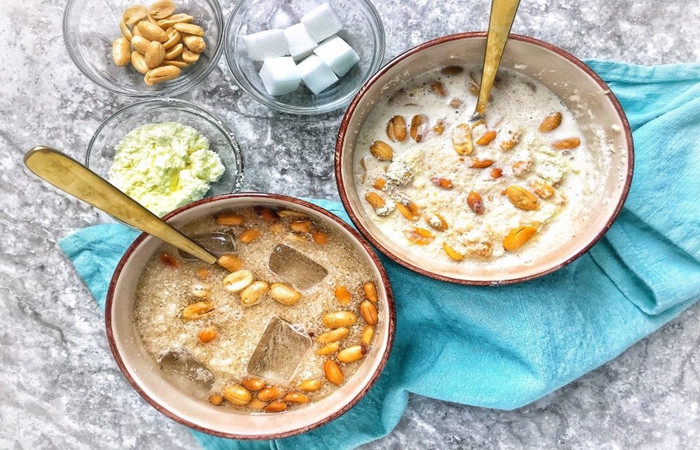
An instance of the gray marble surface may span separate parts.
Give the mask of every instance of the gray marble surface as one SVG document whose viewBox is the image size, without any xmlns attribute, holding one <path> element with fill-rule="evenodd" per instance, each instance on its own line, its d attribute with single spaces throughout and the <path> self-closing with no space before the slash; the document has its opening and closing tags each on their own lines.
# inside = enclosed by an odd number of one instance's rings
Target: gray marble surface
<svg viewBox="0 0 700 450">
<path fill-rule="evenodd" d="M 73 65 L 63 48 L 60 21 L 65 0 L 4 0 L 0 2 L 0 40 L 3 51 L 0 90 L 0 230 L 0 299 L 0 448 L 190 448 L 197 445 L 186 429 L 161 415 L 139 398 L 122 378 L 108 349 L 101 312 L 56 246 L 57 240 L 73 231 L 101 220 L 95 210 L 57 193 L 29 175 L 22 165 L 22 155 L 29 147 L 41 143 L 52 144 L 81 159 L 91 135 L 103 119 L 132 100 L 111 94 L 90 83 Z M 692 448 L 700 439 L 700 305 L 696 304 L 682 315 L 611 362 L 541 400 L 519 410 L 506 412 L 445 403 L 414 396 L 398 427 L 387 437 L 370 444 L 366 448 Z M 513 31 L 550 41 L 582 58 L 609 58 L 644 64 L 698 61 L 700 57 L 700 6 L 697 2 L 637 0 L 565 0 L 561 2 L 524 1 Z M 184 97 L 216 112 L 240 135 L 247 163 L 246 189 L 289 193 L 293 195 L 336 198 L 331 156 L 341 112 L 310 119 L 271 114 L 237 89 L 222 59 L 217 69 L 196 89 Z M 488 3 L 463 0 L 429 1 L 375 0 L 387 30 L 387 57 L 392 57 L 415 44 L 448 33 L 486 28 Z M 226 13 L 234 2 L 224 1 Z"/>
</svg>

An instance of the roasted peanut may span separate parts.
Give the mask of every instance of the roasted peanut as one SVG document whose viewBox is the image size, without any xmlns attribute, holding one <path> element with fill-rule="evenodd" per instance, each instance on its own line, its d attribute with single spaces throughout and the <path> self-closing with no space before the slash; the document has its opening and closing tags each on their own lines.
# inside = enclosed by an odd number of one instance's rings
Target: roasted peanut
<svg viewBox="0 0 700 450">
<path fill-rule="evenodd" d="M 439 177 L 431 177 L 431 182 L 436 186 L 440 187 L 444 189 L 451 189 L 453 188 L 453 184 L 451 180 L 445 178 Z"/>
<path fill-rule="evenodd" d="M 457 251 L 451 246 L 445 242 L 444 244 L 443 242 L 443 249 L 448 256 L 449 257 L 453 260 L 456 261 L 461 261 L 464 257 L 465 255 Z"/>
<path fill-rule="evenodd" d="M 373 192 L 368 192 L 365 197 L 366 201 L 372 206 L 375 211 L 385 206 L 386 204 L 384 200 L 377 193 Z"/>
<path fill-rule="evenodd" d="M 555 112 L 547 116 L 546 116 L 539 126 L 539 130 L 542 132 L 549 132 L 559 127 L 562 121 L 562 114 L 559 112 Z"/>
<path fill-rule="evenodd" d="M 204 52 L 206 48 L 206 44 L 203 38 L 199 36 L 189 35 L 182 36 L 182 40 L 187 48 L 193 52 L 200 54 Z"/>
<path fill-rule="evenodd" d="M 511 185 L 506 188 L 506 194 L 513 205 L 520 209 L 527 210 L 535 210 L 539 208 L 539 202 L 536 196 L 526 189 L 517 185 Z"/>
<path fill-rule="evenodd" d="M 409 220 L 414 221 L 418 220 L 419 216 L 418 208 L 416 204 L 412 202 L 405 202 L 408 204 L 404 204 L 396 200 L 395 205 L 397 210 L 405 217 Z"/>
<path fill-rule="evenodd" d="M 447 92 L 445 88 L 443 83 L 439 81 L 435 81 L 430 84 L 430 90 L 434 93 L 441 97 L 445 97 L 447 94 Z"/>
<path fill-rule="evenodd" d="M 458 125 L 453 129 L 452 134 L 452 139 L 453 147 L 456 152 L 461 155 L 467 155 L 472 153 L 473 149 L 473 144 L 471 132 L 471 129 L 468 124 L 464 123 Z"/>
<path fill-rule="evenodd" d="M 365 298 L 370 301 L 376 303 L 378 300 L 378 296 L 375 284 L 371 281 L 364 283 L 363 287 L 364 295 L 365 293 Z"/>
<path fill-rule="evenodd" d="M 173 60 L 181 55 L 183 51 L 183 45 L 178 43 L 174 46 L 166 51 L 164 48 L 164 59 L 167 60 Z"/>
<path fill-rule="evenodd" d="M 198 335 L 198 339 L 200 343 L 207 343 L 212 341 L 218 336 L 218 332 L 216 327 L 212 325 L 202 330 Z"/>
<path fill-rule="evenodd" d="M 131 41 L 136 33 L 137 27 L 134 27 L 133 32 L 132 31 L 127 24 L 123 21 L 121 21 L 120 24 L 120 29 L 124 38 L 125 38 L 129 41 Z"/>
<path fill-rule="evenodd" d="M 143 37 L 150 41 L 156 41 L 160 43 L 165 43 L 168 39 L 168 37 L 164 30 L 159 26 L 153 23 L 146 21 L 141 21 L 136 26 L 140 32 Z"/>
<path fill-rule="evenodd" d="M 239 241 L 243 243 L 248 244 L 253 242 L 260 237 L 262 233 L 260 230 L 253 228 L 244 231 L 238 236 Z"/>
<path fill-rule="evenodd" d="M 144 55 L 147 66 L 152 69 L 158 67 L 162 63 L 165 58 L 165 50 L 160 42 L 153 41 L 148 44 L 147 52 Z"/>
<path fill-rule="evenodd" d="M 145 55 L 148 49 L 150 42 L 146 39 L 140 36 L 134 36 L 131 41 L 131 45 L 132 45 L 134 49 L 143 55 Z"/>
<path fill-rule="evenodd" d="M 174 29 L 182 33 L 190 35 L 199 36 L 204 36 L 205 32 L 200 26 L 194 24 L 188 23 L 177 23 L 173 25 Z M 197 52 L 200 53 L 202 52 Z"/>
<path fill-rule="evenodd" d="M 162 253 L 159 258 L 164 265 L 171 267 L 176 268 L 180 266 L 180 263 L 178 259 L 174 256 L 168 253 Z"/>
<path fill-rule="evenodd" d="M 345 339 L 349 334 L 349 329 L 345 327 L 340 327 L 324 333 L 318 336 L 317 341 L 324 344 L 339 341 Z"/>
<path fill-rule="evenodd" d="M 283 402 L 279 401 L 275 401 L 270 403 L 262 409 L 265 410 L 263 411 L 270 413 L 275 413 L 285 411 L 287 408 L 287 404 Z"/>
<path fill-rule="evenodd" d="M 308 403 L 310 400 L 308 396 L 304 394 L 297 392 L 291 392 L 284 396 L 282 400 L 288 403 L 303 404 Z"/>
<path fill-rule="evenodd" d="M 150 70 L 143 55 L 137 51 L 131 52 L 131 61 L 132 65 L 136 70 L 142 74 L 147 74 Z"/>
<path fill-rule="evenodd" d="M 252 284 L 254 280 L 254 275 L 250 270 L 243 269 L 235 271 L 229 274 L 224 278 L 223 282 L 225 289 L 231 292 L 239 292 L 243 290 Z"/>
<path fill-rule="evenodd" d="M 493 168 L 492 170 L 491 168 L 490 174 L 491 178 L 495 178 L 493 179 L 500 178 L 502 175 L 502 169 L 500 168 Z"/>
<path fill-rule="evenodd" d="M 430 227 L 438 231 L 445 231 L 449 228 L 448 224 L 444 218 L 440 214 L 434 213 L 426 216 L 426 221 Z"/>
<path fill-rule="evenodd" d="M 112 55 L 114 62 L 117 66 L 125 66 L 129 64 L 130 60 L 130 45 L 128 40 L 124 37 L 117 39 L 113 41 L 112 48 Z"/>
<path fill-rule="evenodd" d="M 216 393 L 209 395 L 209 401 L 212 405 L 217 406 L 221 405 L 224 401 L 224 397 L 220 394 Z"/>
<path fill-rule="evenodd" d="M 557 141 L 552 144 L 552 148 L 560 150 L 577 148 L 580 144 L 580 139 L 575 137 L 574 138 L 570 138 Z"/>
<path fill-rule="evenodd" d="M 363 301 L 360 305 L 360 311 L 363 318 L 367 325 L 376 325 L 378 320 L 378 312 L 376 306 L 371 302 L 367 301 Z"/>
<path fill-rule="evenodd" d="M 496 131 L 491 130 L 486 133 L 482 136 L 476 141 L 476 144 L 480 146 L 485 146 L 489 144 L 495 139 L 497 135 Z"/>
<path fill-rule="evenodd" d="M 434 235 L 430 231 L 423 228 L 417 227 L 410 227 L 404 231 L 404 236 L 411 242 L 418 245 L 427 245 L 434 239 Z"/>
<path fill-rule="evenodd" d="M 146 73 L 144 80 L 146 84 L 150 86 L 159 83 L 171 80 L 176 78 L 180 76 L 181 70 L 180 68 L 170 65 L 166 65 L 155 68 Z"/>
<path fill-rule="evenodd" d="M 426 116 L 422 115 L 416 115 L 411 119 L 410 131 L 410 135 L 417 143 L 421 142 L 424 137 L 425 133 L 425 126 L 428 121 Z"/>
<path fill-rule="evenodd" d="M 244 216 L 239 214 L 231 213 L 221 213 L 216 218 L 216 223 L 220 225 L 227 226 L 236 226 L 244 224 L 245 220 Z"/>
<path fill-rule="evenodd" d="M 364 328 L 362 335 L 361 340 L 364 345 L 368 346 L 370 345 L 374 335 L 374 326 L 368 325 Z"/>
<path fill-rule="evenodd" d="M 123 20 L 126 25 L 131 26 L 143 20 L 147 17 L 148 13 L 147 9 L 141 5 L 135 5 L 126 9 L 123 14 Z"/>
<path fill-rule="evenodd" d="M 398 115 L 390 119 L 387 125 L 386 133 L 390 140 L 397 142 L 402 142 L 406 140 L 407 136 L 407 125 L 405 120 L 402 116 Z"/>
<path fill-rule="evenodd" d="M 290 229 L 295 232 L 302 233 L 307 233 L 311 232 L 313 224 L 310 220 L 298 220 L 290 222 Z"/>
<path fill-rule="evenodd" d="M 268 386 L 270 387 L 266 387 L 258 392 L 257 397 L 260 400 L 266 402 L 276 400 L 281 398 L 286 394 L 283 390 L 278 387 L 272 386 Z"/>
<path fill-rule="evenodd" d="M 175 11 L 176 7 L 172 0 L 159 0 L 152 4 L 148 13 L 152 18 L 157 19 L 163 19 L 171 15 Z"/>
<path fill-rule="evenodd" d="M 367 348 L 363 345 L 358 345 L 346 348 L 340 351 L 337 356 L 338 361 L 342 363 L 351 363 L 359 360 L 363 358 L 367 351 Z"/>
<path fill-rule="evenodd" d="M 473 212 L 480 215 L 484 213 L 484 207 L 483 200 L 480 194 L 479 195 L 477 192 L 471 191 L 467 198 L 468 205 Z"/>
<path fill-rule="evenodd" d="M 253 398 L 247 406 L 249 408 L 253 410 L 263 410 L 267 405 L 267 403 L 260 400 L 256 398 Z"/>
<path fill-rule="evenodd" d="M 538 181 L 531 183 L 531 185 L 536 195 L 543 199 L 548 199 L 554 196 L 555 192 L 554 188 L 550 185 L 546 183 Z"/>
<path fill-rule="evenodd" d="M 169 29 L 171 30 L 167 32 L 168 38 L 168 40 L 164 43 L 162 44 L 165 50 L 166 49 L 167 50 L 173 47 L 177 44 L 180 43 L 181 38 L 181 34 L 177 31 L 173 29 Z"/>
<path fill-rule="evenodd" d="M 252 306 L 260 302 L 269 289 L 269 285 L 263 281 L 255 281 L 243 290 L 240 294 L 241 302 L 246 306 Z"/>
<path fill-rule="evenodd" d="M 205 317 L 214 310 L 214 303 L 211 301 L 203 301 L 187 305 L 181 312 L 179 316 L 183 319 L 188 321 L 201 319 Z"/>
<path fill-rule="evenodd" d="M 275 223 L 279 220 L 279 216 L 276 211 L 270 208 L 266 207 L 255 207 L 254 210 L 259 215 L 262 220 L 268 223 Z"/>
<path fill-rule="evenodd" d="M 194 21 L 194 17 L 190 15 L 182 13 L 178 13 L 165 18 L 160 20 L 158 20 L 157 24 L 164 29 L 172 27 L 178 23 L 188 23 Z"/>
<path fill-rule="evenodd" d="M 286 284 L 282 283 L 275 283 L 270 286 L 270 290 L 269 294 L 273 299 L 282 304 L 289 306 L 296 304 L 301 298 L 302 294 L 290 286 Z"/>
<path fill-rule="evenodd" d="M 225 388 L 222 390 L 222 394 L 225 399 L 231 403 L 238 406 L 245 406 L 252 400 L 253 396 L 244 386 L 240 385 L 234 385 Z"/>
<path fill-rule="evenodd" d="M 533 237 L 537 231 L 537 228 L 530 226 L 526 226 L 517 227 L 511 230 L 508 235 L 504 238 L 503 242 L 503 246 L 506 251 L 514 251 L 518 249 Z"/>
<path fill-rule="evenodd" d="M 241 269 L 243 267 L 243 263 L 241 259 L 235 255 L 231 254 L 226 254 L 219 257 L 217 263 L 222 267 L 223 267 L 231 272 L 234 272 Z"/>
<path fill-rule="evenodd" d="M 472 158 L 470 166 L 470 168 L 487 168 L 493 165 L 494 161 L 490 159 L 483 159 L 483 160 L 476 158 Z"/>
<path fill-rule="evenodd" d="M 322 386 L 322 382 L 318 380 L 304 380 L 299 384 L 298 389 L 299 389 L 306 392 L 314 392 L 319 390 Z"/>
<path fill-rule="evenodd" d="M 196 272 L 196 276 L 201 279 L 207 279 L 209 278 L 211 274 L 208 268 L 206 267 L 199 267 Z"/>
<path fill-rule="evenodd" d="M 388 144 L 380 140 L 373 143 L 370 147 L 370 151 L 373 156 L 380 160 L 385 161 L 391 161 L 393 158 L 393 151 L 392 147 Z"/>
<path fill-rule="evenodd" d="M 357 317 L 353 312 L 349 311 L 336 311 L 334 312 L 326 313 L 322 318 L 323 325 L 329 328 L 334 328 L 349 327 L 355 324 Z"/>
<path fill-rule="evenodd" d="M 334 289 L 334 294 L 336 298 L 341 304 L 346 305 L 351 302 L 351 293 L 345 286 L 339 285 Z"/>
<path fill-rule="evenodd" d="M 338 385 L 342 384 L 343 380 L 343 374 L 338 364 L 331 360 L 326 360 L 323 366 L 324 374 L 327 380 L 334 385 Z"/>
<path fill-rule="evenodd" d="M 251 391 L 255 392 L 259 391 L 265 387 L 266 383 L 262 379 L 253 377 L 249 377 L 242 381 L 242 385 Z"/>
<path fill-rule="evenodd" d="M 338 351 L 340 348 L 340 344 L 337 342 L 333 342 L 325 345 L 317 350 L 316 349 L 316 354 L 322 356 L 327 356 Z"/>
<path fill-rule="evenodd" d="M 433 128 L 433 131 L 438 135 L 442 135 L 444 131 L 445 127 L 444 121 L 442 120 L 438 120 L 436 124 Z"/>
<path fill-rule="evenodd" d="M 329 239 L 328 235 L 324 232 L 317 230 L 313 231 L 312 230 L 311 236 L 315 243 L 320 244 L 325 244 L 327 243 Z"/>
</svg>

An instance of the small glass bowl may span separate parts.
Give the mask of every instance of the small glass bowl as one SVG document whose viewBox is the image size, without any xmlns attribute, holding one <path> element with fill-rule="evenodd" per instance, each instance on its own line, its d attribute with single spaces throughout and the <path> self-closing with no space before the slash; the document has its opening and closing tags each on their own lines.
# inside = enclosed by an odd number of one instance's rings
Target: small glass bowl
<svg viewBox="0 0 700 450">
<path fill-rule="evenodd" d="M 261 103 L 277 111 L 294 114 L 309 115 L 325 113 L 344 107 L 349 103 L 362 86 L 381 66 L 385 49 L 385 37 L 383 25 L 377 11 L 369 0 L 325 0 L 333 9 L 343 23 L 343 29 L 337 34 L 343 39 L 359 54 L 360 60 L 352 69 L 335 84 L 317 96 L 302 85 L 294 92 L 281 96 L 270 96 L 265 89 L 258 73 L 262 63 L 253 61 L 247 56 L 243 36 L 253 33 L 276 28 L 285 28 L 299 22 L 303 14 L 322 3 L 318 0 L 288 0 L 284 2 L 277 0 L 241 0 L 230 15 L 226 26 L 225 51 L 226 59 L 236 81 L 245 91 Z"/>
<path fill-rule="evenodd" d="M 175 122 L 190 126 L 209 139 L 210 149 L 218 154 L 226 170 L 219 180 L 211 185 L 206 197 L 236 192 L 240 189 L 243 179 L 243 164 L 241 148 L 229 129 L 222 121 L 203 109 L 187 101 L 176 99 L 151 99 L 132 104 L 120 110 L 104 121 L 94 134 L 88 146 L 86 156 L 86 166 L 105 179 L 109 180 L 109 170 L 113 165 L 117 144 L 131 131 L 141 126 L 154 123 Z"/>
<path fill-rule="evenodd" d="M 80 71 L 97 84 L 113 92 L 135 97 L 176 96 L 191 89 L 205 78 L 215 67 L 223 50 L 224 23 L 222 10 L 217 0 L 176 0 L 177 9 L 175 13 L 186 13 L 195 17 L 194 23 L 201 26 L 205 31 L 204 37 L 207 47 L 197 62 L 182 70 L 181 77 L 151 86 L 145 84 L 143 75 L 130 66 L 118 67 L 112 60 L 112 41 L 123 36 L 119 26 L 126 8 L 141 3 L 148 7 L 152 1 L 126 0 L 69 0 L 63 16 L 63 37 L 69 55 Z"/>
</svg>

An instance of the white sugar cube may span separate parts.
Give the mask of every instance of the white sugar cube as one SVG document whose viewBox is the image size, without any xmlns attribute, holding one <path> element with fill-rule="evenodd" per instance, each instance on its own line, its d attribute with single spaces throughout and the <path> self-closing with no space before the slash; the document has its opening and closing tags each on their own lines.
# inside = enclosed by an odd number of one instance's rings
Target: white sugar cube
<svg viewBox="0 0 700 450">
<path fill-rule="evenodd" d="M 326 2 L 306 13 L 302 18 L 301 21 L 305 26 L 312 38 L 319 42 L 335 34 L 342 29 L 342 23 L 331 7 Z"/>
<path fill-rule="evenodd" d="M 337 81 L 338 78 L 329 66 L 327 66 L 317 55 L 311 55 L 298 65 L 299 72 L 304 83 L 314 94 L 319 94 Z"/>
<path fill-rule="evenodd" d="M 300 72 L 292 57 L 278 57 L 265 60 L 259 73 L 266 90 L 269 94 L 274 96 L 287 94 L 297 89 L 301 81 Z"/>
<path fill-rule="evenodd" d="M 320 44 L 313 52 L 327 65 L 333 70 L 338 77 L 344 76 L 359 60 L 359 56 L 350 45 L 345 42 L 342 38 L 335 36 Z"/>
<path fill-rule="evenodd" d="M 262 61 L 266 59 L 288 55 L 289 53 L 288 45 L 283 30 L 277 29 L 272 29 L 244 36 L 243 38 L 248 55 L 253 61 Z"/>
<path fill-rule="evenodd" d="M 285 29 L 284 32 L 287 42 L 290 54 L 295 60 L 300 60 L 310 55 L 317 46 L 318 44 L 309 34 L 304 24 L 300 23 L 291 26 Z"/>
</svg>

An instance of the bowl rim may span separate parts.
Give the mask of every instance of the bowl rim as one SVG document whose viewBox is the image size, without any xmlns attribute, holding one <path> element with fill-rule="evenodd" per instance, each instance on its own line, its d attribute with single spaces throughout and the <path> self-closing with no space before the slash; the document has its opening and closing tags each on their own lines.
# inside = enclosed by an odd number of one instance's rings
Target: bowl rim
<svg viewBox="0 0 700 450">
<path fill-rule="evenodd" d="M 165 97 L 154 97 L 156 98 L 143 99 L 128 105 L 119 109 L 104 120 L 93 134 L 86 148 L 85 161 L 85 166 L 91 169 L 90 160 L 95 142 L 105 128 L 122 115 L 127 112 L 151 104 L 161 104 L 167 108 L 176 107 L 194 111 L 221 131 L 227 140 L 230 146 L 230 151 L 234 154 L 236 161 L 235 167 L 237 172 L 232 184 L 230 187 L 232 193 L 237 192 L 242 186 L 244 179 L 244 158 L 242 149 L 237 139 L 228 126 L 217 116 L 205 109 L 191 102 L 181 99 Z"/>
<path fill-rule="evenodd" d="M 373 76 L 360 90 L 349 106 L 341 122 L 336 142 L 334 168 L 337 188 L 343 205 L 351 220 L 361 234 L 386 256 L 395 262 L 421 275 L 446 282 L 467 285 L 506 285 L 529 281 L 557 271 L 580 257 L 599 241 L 612 225 L 618 216 L 629 193 L 633 175 L 634 163 L 634 147 L 630 125 L 622 107 L 617 98 L 606 82 L 582 61 L 565 50 L 544 41 L 524 35 L 509 34 L 509 39 L 523 42 L 537 46 L 563 57 L 596 82 L 607 95 L 623 125 L 626 144 L 628 167 L 622 192 L 613 213 L 604 226 L 578 251 L 563 262 L 535 274 L 515 278 L 496 280 L 472 280 L 444 275 L 424 269 L 404 260 L 393 253 L 376 238 L 362 224 L 351 205 L 345 186 L 341 163 L 344 152 L 344 142 L 350 121 L 357 107 L 368 91 L 376 82 L 380 81 L 387 72 L 408 57 L 434 46 L 447 42 L 466 39 L 485 39 L 487 32 L 463 32 L 444 36 L 422 43 L 398 55 Z"/>
<path fill-rule="evenodd" d="M 68 17 L 78 0 L 68 0 L 63 11 L 62 20 L 62 34 L 64 45 L 69 56 L 75 67 L 86 77 L 94 83 L 111 92 L 120 94 L 134 98 L 155 98 L 180 95 L 192 89 L 203 81 L 214 69 L 217 65 L 224 48 L 225 28 L 224 13 L 218 0 L 205 0 L 213 9 L 217 24 L 221 30 L 219 37 L 216 41 L 215 51 L 212 55 L 208 65 L 200 74 L 190 79 L 180 86 L 171 88 L 165 88 L 157 90 L 136 92 L 125 88 L 120 84 L 104 82 L 104 80 L 95 78 L 83 66 L 79 60 L 74 49 L 69 43 L 68 34 L 69 34 Z"/>
<path fill-rule="evenodd" d="M 118 350 L 112 327 L 112 312 L 115 300 L 114 291 L 121 272 L 134 252 L 149 235 L 145 233 L 140 234 L 128 248 L 120 260 L 109 283 L 105 306 L 105 328 L 110 349 L 120 371 L 135 391 L 150 405 L 169 418 L 192 429 L 219 437 L 244 440 L 257 440 L 276 439 L 294 436 L 315 429 L 332 421 L 344 414 L 358 403 L 374 385 L 386 366 L 393 347 L 396 330 L 396 310 L 393 293 L 386 270 L 377 254 L 362 236 L 348 224 L 331 212 L 304 200 L 280 194 L 251 192 L 228 194 L 203 199 L 183 206 L 163 217 L 166 221 L 189 209 L 208 203 L 231 199 L 256 199 L 280 201 L 295 206 L 302 206 L 313 210 L 340 225 L 356 239 L 370 258 L 378 271 L 386 293 L 388 311 L 387 316 L 388 324 L 387 345 L 377 367 L 368 383 L 338 411 L 314 423 L 285 432 L 267 435 L 240 435 L 210 429 L 182 418 L 149 396 L 132 377 L 125 365 Z"/>
<path fill-rule="evenodd" d="M 236 83 L 249 95 L 262 104 L 278 112 L 301 115 L 314 115 L 328 113 L 341 108 L 348 104 L 361 89 L 374 75 L 381 66 L 383 61 L 386 48 L 386 34 L 381 17 L 376 8 L 370 0 L 358 0 L 369 12 L 376 29 L 375 38 L 377 42 L 377 47 L 374 52 L 367 73 L 359 84 L 345 95 L 331 102 L 317 106 L 297 106 L 277 101 L 273 98 L 262 93 L 251 84 L 245 74 L 238 70 L 232 48 L 233 42 L 237 37 L 232 35 L 233 20 L 239 15 L 241 9 L 253 0 L 240 0 L 229 15 L 226 23 L 224 35 L 224 52 L 226 61 Z"/>
</svg>

